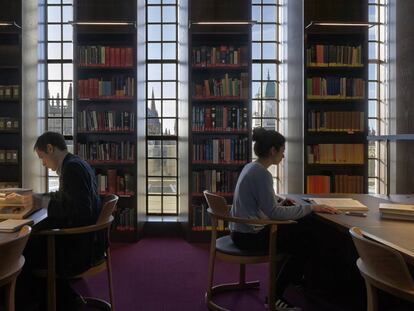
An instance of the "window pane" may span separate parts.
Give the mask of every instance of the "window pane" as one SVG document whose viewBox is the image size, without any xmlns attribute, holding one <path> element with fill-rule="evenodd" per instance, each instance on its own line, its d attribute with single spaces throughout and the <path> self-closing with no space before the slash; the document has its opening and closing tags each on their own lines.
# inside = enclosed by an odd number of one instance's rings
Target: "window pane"
<svg viewBox="0 0 414 311">
<path fill-rule="evenodd" d="M 148 196 L 148 212 L 151 213 L 157 214 L 161 213 L 161 197 L 159 196 Z"/>
<path fill-rule="evenodd" d="M 263 40 L 266 41 L 275 41 L 276 39 L 276 35 L 275 26 L 271 24 L 269 25 L 264 24 L 266 25 L 263 25 Z"/>
<path fill-rule="evenodd" d="M 252 80 L 257 80 L 261 79 L 261 64 L 259 64 L 253 63 L 252 66 Z"/>
<path fill-rule="evenodd" d="M 161 7 L 159 6 L 150 6 L 152 7 L 148 7 L 148 22 L 152 23 L 153 22 L 161 22 Z"/>
<path fill-rule="evenodd" d="M 61 26 L 59 25 L 49 25 L 47 26 L 48 34 L 48 41 L 57 41 L 61 40 Z"/>
<path fill-rule="evenodd" d="M 259 24 L 255 24 L 257 25 L 253 25 L 252 30 L 252 41 L 260 41 L 261 39 L 261 25 Z M 253 19 L 254 21 L 254 18 Z"/>
<path fill-rule="evenodd" d="M 149 43 L 147 44 L 148 50 L 148 59 L 161 59 L 161 44 L 157 43 Z"/>
<path fill-rule="evenodd" d="M 174 159 L 164 159 L 163 162 L 163 175 L 166 176 L 176 176 L 177 174 L 177 170 L 176 165 L 177 161 Z"/>
<path fill-rule="evenodd" d="M 175 59 L 176 57 L 176 44 L 174 43 L 164 43 L 163 46 L 163 59 Z"/>
<path fill-rule="evenodd" d="M 166 80 L 175 80 L 176 78 L 176 71 L 177 65 L 175 64 L 163 64 L 163 79 Z"/>
<path fill-rule="evenodd" d="M 264 7 L 263 12 L 263 22 L 270 22 L 274 23 L 276 20 L 276 15 L 275 6 L 267 6 L 269 7 Z"/>
<path fill-rule="evenodd" d="M 176 117 L 176 110 L 177 104 L 175 100 L 163 100 L 163 117 Z"/>
<path fill-rule="evenodd" d="M 63 40 L 66 41 L 72 41 L 73 39 L 73 26 L 71 25 L 63 25 Z"/>
<path fill-rule="evenodd" d="M 148 166 L 148 174 L 154 176 L 161 176 L 161 167 L 162 169 L 161 163 L 161 159 L 149 159 L 147 160 Z"/>
<path fill-rule="evenodd" d="M 255 59 L 260 59 L 261 57 L 261 44 L 259 43 L 253 43 L 252 46 L 252 58 Z"/>
<path fill-rule="evenodd" d="M 161 98 L 161 82 L 148 82 L 147 85 L 147 93 L 150 98 L 153 98 L 154 95 L 154 98 Z"/>
<path fill-rule="evenodd" d="M 176 213 L 177 211 L 177 201 L 176 196 L 164 196 L 163 199 L 163 205 L 164 213 Z M 168 189 L 172 188 L 173 187 L 169 187 Z M 174 185 L 169 185 L 172 186 Z"/>
<path fill-rule="evenodd" d="M 176 131 L 176 127 L 177 123 L 176 124 L 176 119 L 163 119 L 162 126 L 163 124 L 163 135 L 177 135 Z"/>
<path fill-rule="evenodd" d="M 263 43 L 263 59 L 270 59 L 275 60 L 276 58 L 276 44 L 272 43 Z"/>
<path fill-rule="evenodd" d="M 159 176 L 158 178 L 150 177 L 152 178 L 148 178 L 148 193 L 151 194 L 161 194 L 161 190 L 162 180 Z"/>
<path fill-rule="evenodd" d="M 161 25 L 148 25 L 147 27 L 148 31 L 148 35 L 147 40 L 148 42 L 155 41 L 160 41 L 161 39 Z"/>
<path fill-rule="evenodd" d="M 176 25 L 163 25 L 163 40 L 166 41 L 176 41 Z"/>
<path fill-rule="evenodd" d="M 176 151 L 177 145 L 176 141 L 172 140 L 164 140 L 163 143 L 163 156 L 166 157 L 177 157 L 177 153 Z"/>
<path fill-rule="evenodd" d="M 63 79 L 68 80 L 73 80 L 73 65 L 71 64 L 63 64 Z"/>
<path fill-rule="evenodd" d="M 175 22 L 176 20 L 176 10 L 175 6 L 164 6 L 163 9 L 163 22 Z"/>
<path fill-rule="evenodd" d="M 161 157 L 161 142 L 157 140 L 149 140 L 147 144 L 147 147 L 148 157 Z"/>
<path fill-rule="evenodd" d="M 61 59 L 61 44 L 59 43 L 48 43 L 48 58 L 51 59 Z"/>
<path fill-rule="evenodd" d="M 176 98 L 176 83 L 174 82 L 164 82 L 163 85 L 163 97 L 166 98 Z"/>
<path fill-rule="evenodd" d="M 68 59 L 72 60 L 73 58 L 73 44 L 71 43 L 63 43 L 63 59 L 68 60 Z"/>
<path fill-rule="evenodd" d="M 59 133 L 61 132 L 62 124 L 62 119 L 48 119 L 48 130 L 50 131 L 59 132 Z"/>
<path fill-rule="evenodd" d="M 48 64 L 48 79 L 51 80 L 61 80 L 62 75 L 61 72 L 61 64 Z"/>
<path fill-rule="evenodd" d="M 73 21 L 73 14 L 72 16 L 73 11 L 72 7 L 68 6 L 63 6 L 63 15 L 62 22 L 64 23 L 68 23 L 69 21 Z"/>
<path fill-rule="evenodd" d="M 161 78 L 161 64 L 148 64 L 148 80 L 160 80 Z"/>
<path fill-rule="evenodd" d="M 48 22 L 60 22 L 61 20 L 61 7 L 59 6 L 49 6 L 48 9 Z"/>
</svg>

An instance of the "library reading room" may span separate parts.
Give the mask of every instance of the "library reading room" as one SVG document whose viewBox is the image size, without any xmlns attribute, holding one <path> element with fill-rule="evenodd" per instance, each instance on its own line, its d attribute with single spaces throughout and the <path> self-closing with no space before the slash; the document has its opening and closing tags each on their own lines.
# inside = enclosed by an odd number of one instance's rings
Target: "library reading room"
<svg viewBox="0 0 414 311">
<path fill-rule="evenodd" d="M 410 159 L 414 152 L 414 0 L 0 0 L 0 311 L 263 311 L 414 311 L 414 160 Z"/>
</svg>

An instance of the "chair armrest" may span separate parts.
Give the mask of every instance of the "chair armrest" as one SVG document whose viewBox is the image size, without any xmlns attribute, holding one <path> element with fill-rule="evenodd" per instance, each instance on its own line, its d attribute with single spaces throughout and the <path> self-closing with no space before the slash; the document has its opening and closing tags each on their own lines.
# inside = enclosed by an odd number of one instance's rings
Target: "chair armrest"
<svg viewBox="0 0 414 311">
<path fill-rule="evenodd" d="M 41 230 L 37 232 L 33 233 L 36 235 L 70 235 L 87 233 L 99 231 L 103 229 L 108 228 L 114 219 L 112 215 L 107 222 L 102 223 L 98 225 L 97 224 L 86 226 L 59 229 L 59 228 L 55 229 L 51 229 Z"/>
<path fill-rule="evenodd" d="M 224 220 L 231 222 L 248 224 L 259 225 L 278 225 L 293 224 L 297 223 L 296 221 L 292 220 L 284 220 L 264 219 L 249 219 L 230 216 L 224 215 L 220 215 L 214 214 L 212 210 L 209 207 L 207 210 L 210 215 L 219 219 Z"/>
</svg>

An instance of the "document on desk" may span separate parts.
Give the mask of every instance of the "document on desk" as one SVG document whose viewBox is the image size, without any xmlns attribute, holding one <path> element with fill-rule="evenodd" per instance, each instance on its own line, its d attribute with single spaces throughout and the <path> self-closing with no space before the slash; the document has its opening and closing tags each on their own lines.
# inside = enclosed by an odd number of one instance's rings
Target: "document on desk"
<svg viewBox="0 0 414 311">
<path fill-rule="evenodd" d="M 360 202 L 357 200 L 350 198 L 308 198 L 306 199 L 310 200 L 316 204 L 324 204 L 337 209 L 341 211 L 368 211 L 368 207 L 364 205 Z"/>
</svg>

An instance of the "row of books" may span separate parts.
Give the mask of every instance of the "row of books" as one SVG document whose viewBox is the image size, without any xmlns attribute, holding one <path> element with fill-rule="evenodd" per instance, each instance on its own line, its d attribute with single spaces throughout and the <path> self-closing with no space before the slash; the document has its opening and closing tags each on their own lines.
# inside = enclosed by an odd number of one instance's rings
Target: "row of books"
<svg viewBox="0 0 414 311">
<path fill-rule="evenodd" d="M 105 111 L 87 110 L 83 110 L 77 113 L 77 119 L 78 131 L 112 131 L 116 132 L 123 131 L 134 131 L 135 127 L 135 113 L 128 111 Z"/>
<path fill-rule="evenodd" d="M 118 208 L 115 215 L 115 219 L 112 225 L 112 230 L 123 231 L 134 231 L 135 229 L 135 214 L 133 209 L 128 208 L 124 208 L 120 209 Z"/>
<path fill-rule="evenodd" d="M 0 189 L 14 188 L 18 188 L 19 187 L 19 183 L 17 181 L 13 182 L 15 181 L 4 181 L 0 182 Z"/>
<path fill-rule="evenodd" d="M 220 163 L 245 162 L 248 158 L 248 137 L 242 138 L 200 138 L 196 139 L 193 143 L 193 163 L 197 163 L 199 161 L 203 162 Z"/>
<path fill-rule="evenodd" d="M 78 46 L 78 58 L 79 66 L 108 67 L 133 67 L 133 47 L 122 47 L 104 46 L 98 45 L 96 46 Z"/>
<path fill-rule="evenodd" d="M 240 76 L 231 76 L 226 72 L 222 78 L 218 77 L 195 82 L 193 88 L 193 97 L 201 97 L 220 96 L 225 97 L 230 96 L 235 97 L 248 98 L 248 77 L 247 73 L 241 73 Z"/>
<path fill-rule="evenodd" d="M 88 161 L 106 161 L 110 162 L 123 161 L 134 161 L 135 157 L 135 143 L 128 141 L 124 141 L 120 142 L 89 142 L 85 144 L 81 143 L 77 144 L 78 155 Z"/>
<path fill-rule="evenodd" d="M 207 211 L 207 206 L 204 202 L 199 205 L 192 205 L 192 230 L 195 231 L 204 231 L 211 230 L 212 228 L 211 219 Z M 227 223 L 222 220 L 219 220 L 217 229 L 222 231 L 227 230 L 228 226 L 227 227 Z"/>
<path fill-rule="evenodd" d="M 324 132 L 341 131 L 351 132 L 358 131 L 364 131 L 364 112 L 358 111 L 326 111 L 312 110 L 308 112 L 308 131 Z"/>
<path fill-rule="evenodd" d="M 306 78 L 307 88 L 306 94 L 308 99 L 312 99 L 314 95 L 315 96 L 334 96 L 340 98 L 348 98 L 346 97 L 355 98 L 364 98 L 365 94 L 365 80 L 360 78 L 334 77 L 312 77 L 312 78 Z"/>
<path fill-rule="evenodd" d="M 119 195 L 134 195 L 134 180 L 132 175 L 128 173 L 123 173 L 122 175 L 118 175 L 117 169 L 108 169 L 105 175 L 101 173 L 97 174 L 98 186 L 100 193 L 113 193 Z"/>
<path fill-rule="evenodd" d="M 3 99 L 19 99 L 20 97 L 20 86 L 18 85 L 0 85 L 0 100 Z"/>
<path fill-rule="evenodd" d="M 321 175 L 307 175 L 307 187 L 306 192 L 315 194 L 320 193 L 364 193 L 364 180 L 363 176 L 353 175 L 337 175 L 331 176 Z M 333 191 L 331 191 L 331 184 L 332 178 L 333 176 Z"/>
<path fill-rule="evenodd" d="M 307 145 L 307 158 L 308 164 L 364 164 L 364 144 L 316 144 L 314 145 Z"/>
<path fill-rule="evenodd" d="M 18 130 L 19 128 L 19 121 L 17 118 L 7 117 L 0 117 L 0 130 Z"/>
<path fill-rule="evenodd" d="M 0 149 L 0 163 L 18 163 L 18 150 L 14 149 Z"/>
<path fill-rule="evenodd" d="M 215 65 L 225 64 L 226 65 L 234 65 L 247 64 L 248 51 L 246 46 L 236 48 L 231 45 L 221 45 L 219 46 L 204 46 L 196 47 L 192 49 L 192 64 L 196 66 L 198 65 L 202 66 Z"/>
<path fill-rule="evenodd" d="M 222 106 L 200 107 L 194 106 L 192 113 L 192 125 L 193 131 L 201 130 L 204 131 L 212 131 L 217 130 L 224 131 L 228 130 L 247 129 L 248 123 L 248 112 L 246 107 L 230 107 Z"/>
<path fill-rule="evenodd" d="M 225 170 L 204 170 L 200 171 L 192 171 L 192 193 L 201 193 L 205 190 L 209 190 L 211 192 L 230 193 L 234 192 L 237 181 L 239 175 L 239 171 Z"/>
<path fill-rule="evenodd" d="M 85 98 L 117 97 L 133 97 L 135 93 L 135 80 L 133 77 L 121 76 L 114 76 L 109 80 L 104 80 L 104 78 L 96 78 L 82 79 L 78 80 L 78 98 L 82 99 Z"/>
<path fill-rule="evenodd" d="M 335 45 L 329 45 L 317 44 L 313 45 L 306 49 L 306 62 L 307 66 L 362 66 L 361 44 L 357 46 Z"/>
</svg>

